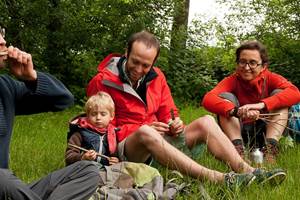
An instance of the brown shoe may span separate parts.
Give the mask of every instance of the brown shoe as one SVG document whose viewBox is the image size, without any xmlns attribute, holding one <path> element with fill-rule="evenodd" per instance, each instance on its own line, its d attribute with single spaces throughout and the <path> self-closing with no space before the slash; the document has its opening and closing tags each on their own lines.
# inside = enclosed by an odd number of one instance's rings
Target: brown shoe
<svg viewBox="0 0 300 200">
<path fill-rule="evenodd" d="M 275 164 L 276 162 L 276 158 L 279 153 L 279 149 L 277 144 L 273 144 L 269 143 L 267 145 L 262 148 L 262 151 L 264 155 L 264 159 L 267 163 L 271 164 Z"/>
</svg>

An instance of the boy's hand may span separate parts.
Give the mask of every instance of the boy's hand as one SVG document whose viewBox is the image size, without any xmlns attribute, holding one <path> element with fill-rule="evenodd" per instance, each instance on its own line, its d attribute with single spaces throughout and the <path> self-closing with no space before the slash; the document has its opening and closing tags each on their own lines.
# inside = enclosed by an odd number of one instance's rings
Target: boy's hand
<svg viewBox="0 0 300 200">
<path fill-rule="evenodd" d="M 119 162 L 119 159 L 116 157 L 111 157 L 107 160 L 109 160 L 109 165 L 111 165 L 115 164 Z"/>
<path fill-rule="evenodd" d="M 97 156 L 97 153 L 93 150 L 89 150 L 83 154 L 81 158 L 83 160 L 95 160 Z"/>
</svg>

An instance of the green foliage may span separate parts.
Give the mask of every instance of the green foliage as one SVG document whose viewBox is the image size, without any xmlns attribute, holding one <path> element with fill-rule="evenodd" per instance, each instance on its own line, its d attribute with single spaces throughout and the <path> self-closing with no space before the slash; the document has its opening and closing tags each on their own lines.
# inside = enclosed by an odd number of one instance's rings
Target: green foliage
<svg viewBox="0 0 300 200">
<path fill-rule="evenodd" d="M 208 20 L 205 16 L 201 16 L 186 30 L 186 6 L 189 0 L 114 0 L 37 0 L 33 1 L 25 0 L 13 1 L 5 0 L 0 2 L 0 13 L 1 25 L 7 28 L 6 42 L 33 54 L 35 68 L 52 73 L 64 82 L 71 90 L 79 102 L 85 97 L 85 85 L 95 74 L 98 63 L 108 54 L 113 52 L 124 53 L 128 37 L 135 32 L 146 29 L 157 35 L 161 42 L 162 48 L 161 54 L 157 63 L 165 72 L 174 95 L 183 101 L 190 101 L 199 102 L 206 91 L 210 90 L 217 82 L 221 80 L 235 69 L 235 49 L 242 40 L 256 39 L 261 40 L 268 48 L 271 62 L 270 68 L 287 78 L 300 87 L 300 72 L 298 64 L 300 63 L 300 12 L 298 0 L 217 0 L 221 5 L 230 10 L 221 22 L 215 18 Z"/>
<path fill-rule="evenodd" d="M 197 55 L 195 51 L 189 50 L 180 50 L 182 51 L 177 50 L 177 51 L 172 53 L 172 57 L 167 60 L 174 59 L 174 62 L 171 63 L 167 69 L 168 70 L 164 69 L 169 85 L 171 86 L 173 95 L 178 99 L 182 101 L 187 101 L 191 102 L 191 101 L 199 103 L 203 95 L 213 87 L 216 83 L 211 77 L 211 71 L 205 66 L 201 62 L 197 62 Z"/>
</svg>

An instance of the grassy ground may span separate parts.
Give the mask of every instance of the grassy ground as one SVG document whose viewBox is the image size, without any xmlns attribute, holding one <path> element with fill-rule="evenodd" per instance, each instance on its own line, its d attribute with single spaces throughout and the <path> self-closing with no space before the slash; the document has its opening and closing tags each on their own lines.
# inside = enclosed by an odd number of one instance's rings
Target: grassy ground
<svg viewBox="0 0 300 200">
<path fill-rule="evenodd" d="M 60 113 L 50 113 L 28 116 L 21 116 L 16 118 L 13 137 L 11 145 L 11 154 L 10 167 L 15 173 L 19 177 L 26 182 L 32 181 L 48 173 L 64 166 L 64 153 L 66 145 L 66 138 L 68 127 L 68 120 L 80 112 L 79 108 L 74 108 Z M 295 148 L 284 149 L 281 153 L 275 166 L 265 166 L 269 168 L 280 167 L 286 169 L 288 173 L 286 181 L 281 185 L 277 187 L 254 185 L 244 190 L 240 191 L 231 192 L 221 185 L 215 185 L 205 181 L 203 182 L 204 187 L 210 196 L 214 199 L 252 199 L 273 200 L 282 199 L 280 200 L 300 199 L 300 191 L 298 190 L 300 183 L 300 145 L 296 145 Z M 216 160 L 205 150 L 203 154 L 197 157 L 197 161 L 205 166 L 225 172 L 231 171 L 224 163 Z M 190 184 L 186 193 L 179 195 L 177 199 L 200 199 L 201 193 L 199 188 L 200 182 L 187 177 L 182 180 Z M 181 116 L 185 122 L 189 122 L 206 113 L 203 109 L 186 106 L 181 111 Z M 159 168 L 164 176 L 167 180 L 173 176 L 170 171 L 163 168 Z"/>
</svg>

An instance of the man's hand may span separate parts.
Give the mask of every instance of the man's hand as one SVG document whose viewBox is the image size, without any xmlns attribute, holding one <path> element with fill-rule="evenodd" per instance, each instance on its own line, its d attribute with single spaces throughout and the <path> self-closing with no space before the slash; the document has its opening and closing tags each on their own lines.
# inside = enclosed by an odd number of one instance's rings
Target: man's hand
<svg viewBox="0 0 300 200">
<path fill-rule="evenodd" d="M 97 156 L 97 153 L 93 150 L 89 150 L 83 154 L 81 158 L 83 160 L 95 160 Z"/>
<path fill-rule="evenodd" d="M 183 132 L 183 127 L 184 129 L 183 122 L 179 117 L 176 117 L 175 120 L 170 120 L 169 124 L 170 130 L 169 132 L 171 134 L 169 135 L 176 136 L 181 133 Z"/>
<path fill-rule="evenodd" d="M 7 56 L 9 64 L 10 72 L 17 78 L 21 80 L 30 81 L 35 81 L 37 78 L 37 73 L 34 69 L 31 55 L 12 46 L 9 46 L 7 50 L 8 50 L 8 56 Z"/>
<path fill-rule="evenodd" d="M 169 125 L 165 123 L 161 122 L 152 122 L 152 124 L 150 126 L 160 133 L 162 136 L 167 132 L 169 132 L 170 128 L 169 130 Z"/>
</svg>

